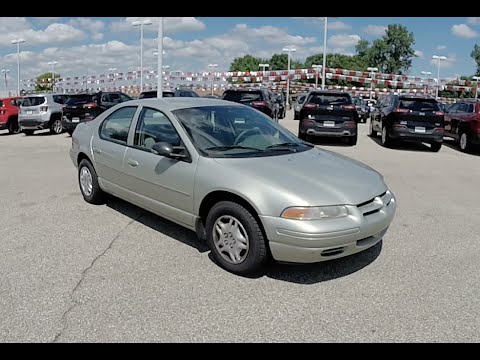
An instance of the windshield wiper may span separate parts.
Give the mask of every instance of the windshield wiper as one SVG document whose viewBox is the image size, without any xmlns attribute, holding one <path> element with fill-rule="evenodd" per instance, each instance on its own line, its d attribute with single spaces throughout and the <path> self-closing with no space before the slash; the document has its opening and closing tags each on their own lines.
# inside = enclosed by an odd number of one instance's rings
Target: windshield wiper
<svg viewBox="0 0 480 360">
<path fill-rule="evenodd" d="M 266 152 L 267 150 L 284 151 L 291 151 L 296 152 L 297 150 L 295 149 L 301 145 L 298 143 L 290 143 L 286 142 L 288 143 L 282 143 L 271 145 L 265 148 Z"/>
<path fill-rule="evenodd" d="M 210 151 L 224 151 L 234 149 L 254 150 L 255 151 L 263 151 L 260 149 L 252 147 L 248 147 L 239 145 L 227 145 L 223 146 L 218 146 L 210 147 L 203 150 Z"/>
</svg>

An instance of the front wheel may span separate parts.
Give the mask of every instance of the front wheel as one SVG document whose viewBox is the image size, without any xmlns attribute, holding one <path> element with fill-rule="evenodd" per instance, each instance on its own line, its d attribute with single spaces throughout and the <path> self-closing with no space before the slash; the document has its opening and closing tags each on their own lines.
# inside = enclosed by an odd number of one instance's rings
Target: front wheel
<svg viewBox="0 0 480 360">
<path fill-rule="evenodd" d="M 251 212 L 241 205 L 237 203 L 229 201 L 221 201 L 213 206 L 208 215 L 206 220 L 207 242 L 209 247 L 217 262 L 224 268 L 232 273 L 241 274 L 246 274 L 254 272 L 258 270 L 266 263 L 268 256 L 266 241 L 264 237 L 259 224 Z"/>
<path fill-rule="evenodd" d="M 78 169 L 78 179 L 81 192 L 84 199 L 89 203 L 97 205 L 103 204 L 105 201 L 105 194 L 99 185 L 97 174 L 89 160 L 83 159 L 80 163 Z"/>
<path fill-rule="evenodd" d="M 463 152 L 467 152 L 471 151 L 472 148 L 471 141 L 469 134 L 467 132 L 463 131 L 460 136 L 459 141 L 460 150 Z"/>
</svg>

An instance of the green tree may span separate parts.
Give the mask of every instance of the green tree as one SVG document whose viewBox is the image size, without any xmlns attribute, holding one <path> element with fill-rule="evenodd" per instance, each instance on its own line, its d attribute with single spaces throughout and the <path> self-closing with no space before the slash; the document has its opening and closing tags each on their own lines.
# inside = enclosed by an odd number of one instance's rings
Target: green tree
<svg viewBox="0 0 480 360">
<path fill-rule="evenodd" d="M 288 64 L 288 54 L 284 53 L 280 54 L 275 54 L 268 60 L 266 61 L 270 64 L 269 70 L 287 70 Z M 303 64 L 301 62 L 294 60 L 290 57 L 290 69 L 298 69 L 302 68 Z"/>
<path fill-rule="evenodd" d="M 38 91 L 52 91 L 53 89 L 53 80 L 52 82 L 53 74 L 50 72 L 48 72 L 43 74 L 36 78 L 35 90 Z M 56 73 L 54 74 L 55 78 L 55 79 L 59 79 L 61 77 L 60 74 Z"/>
<path fill-rule="evenodd" d="M 473 58 L 476 63 L 476 71 L 475 76 L 480 76 L 480 46 L 476 44 L 475 44 L 473 49 L 470 55 Z"/>
<path fill-rule="evenodd" d="M 251 55 L 246 54 L 248 55 L 246 55 L 242 57 L 238 57 L 233 60 L 230 67 L 230 71 L 242 71 L 240 72 L 249 71 L 255 71 L 259 70 L 259 64 L 268 62 L 268 60 L 265 60 L 261 58 L 251 56 L 253 55 Z"/>
</svg>

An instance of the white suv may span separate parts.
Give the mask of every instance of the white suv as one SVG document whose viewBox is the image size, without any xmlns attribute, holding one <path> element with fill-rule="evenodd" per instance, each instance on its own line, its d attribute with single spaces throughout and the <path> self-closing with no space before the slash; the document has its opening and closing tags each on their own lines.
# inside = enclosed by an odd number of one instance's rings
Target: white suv
<svg viewBox="0 0 480 360">
<path fill-rule="evenodd" d="M 19 111 L 18 122 L 20 131 L 28 135 L 32 135 L 36 130 L 49 129 L 52 134 L 59 134 L 63 132 L 62 124 L 63 104 L 69 96 L 65 94 L 35 94 L 25 96 Z"/>
</svg>

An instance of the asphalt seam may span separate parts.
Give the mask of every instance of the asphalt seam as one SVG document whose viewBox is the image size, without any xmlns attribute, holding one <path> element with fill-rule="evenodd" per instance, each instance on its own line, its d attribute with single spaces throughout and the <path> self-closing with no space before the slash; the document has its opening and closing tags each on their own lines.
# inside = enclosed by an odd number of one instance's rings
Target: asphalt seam
<svg viewBox="0 0 480 360">
<path fill-rule="evenodd" d="M 62 335 L 68 328 L 67 315 L 71 312 L 78 306 L 82 305 L 82 303 L 75 299 L 75 294 L 78 289 L 85 279 L 87 275 L 88 271 L 92 269 L 96 262 L 110 250 L 115 242 L 129 226 L 140 219 L 144 215 L 140 213 L 140 215 L 128 222 L 126 226 L 118 232 L 118 233 L 111 241 L 107 248 L 101 253 L 95 257 L 89 266 L 82 271 L 81 276 L 79 280 L 73 289 L 70 295 L 72 303 L 63 314 L 61 318 L 61 322 L 63 322 L 62 328 L 54 337 L 51 343 L 56 343 Z"/>
</svg>

